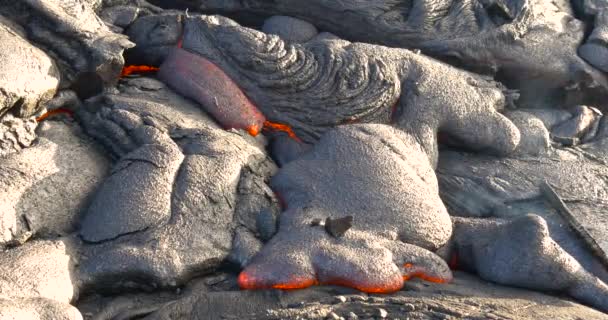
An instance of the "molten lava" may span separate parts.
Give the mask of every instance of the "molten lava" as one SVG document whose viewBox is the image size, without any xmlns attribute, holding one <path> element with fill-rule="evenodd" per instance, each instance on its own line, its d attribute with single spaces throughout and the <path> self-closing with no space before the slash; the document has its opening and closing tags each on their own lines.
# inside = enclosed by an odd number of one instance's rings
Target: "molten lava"
<svg viewBox="0 0 608 320">
<path fill-rule="evenodd" d="M 250 135 L 255 137 L 256 136 L 259 134 L 260 130 L 259 126 L 256 124 L 249 126 L 246 129 L 246 130 Z"/>
<path fill-rule="evenodd" d="M 40 122 L 46 119 L 51 116 L 53 116 L 59 114 L 66 114 L 71 117 L 73 117 L 73 113 L 71 110 L 64 108 L 57 108 L 59 109 L 52 110 L 45 113 L 36 119 L 37 122 Z"/>
<path fill-rule="evenodd" d="M 291 127 L 285 124 L 274 123 L 269 121 L 265 121 L 264 124 L 264 129 L 269 130 L 281 131 L 287 133 L 288 136 L 294 140 L 298 142 L 303 142 L 297 136 L 294 132 Z"/>
<path fill-rule="evenodd" d="M 333 279 L 325 281 L 321 284 L 325 285 L 331 285 L 347 287 L 353 288 L 362 292 L 378 294 L 387 294 L 396 292 L 402 289 L 404 283 L 398 278 L 393 278 L 392 281 L 387 281 L 381 285 L 378 284 L 374 285 L 363 283 L 357 281 L 353 281 L 348 279 Z"/>
<path fill-rule="evenodd" d="M 410 263 L 404 264 L 405 273 L 403 276 L 403 280 L 406 281 L 414 277 L 422 279 L 429 282 L 438 283 L 447 283 L 451 281 L 451 279 L 447 279 L 436 277 L 430 276 L 426 274 L 424 268 L 418 267 Z"/>
<path fill-rule="evenodd" d="M 238 283 L 240 288 L 249 290 L 258 289 L 281 289 L 286 290 L 301 289 L 316 285 L 335 285 L 353 288 L 363 292 L 380 294 L 392 293 L 401 290 L 405 281 L 415 277 L 427 281 L 435 283 L 449 283 L 452 277 L 431 276 L 425 267 L 406 262 L 403 266 L 403 271 L 402 275 L 397 274 L 387 277 L 380 282 L 374 281 L 362 281 L 362 279 L 350 279 L 339 276 L 326 277 L 323 279 L 318 279 L 310 276 L 294 275 L 286 281 L 282 281 L 278 283 L 267 282 L 266 276 L 258 277 L 254 271 L 248 270 L 243 270 L 238 277 Z"/>
<path fill-rule="evenodd" d="M 240 288 L 248 290 L 257 289 L 274 289 L 289 290 L 302 289 L 319 284 L 316 279 L 312 278 L 300 277 L 295 276 L 291 279 L 287 283 L 281 284 L 270 285 L 266 287 L 261 285 L 260 287 L 258 279 L 250 275 L 245 272 L 241 272 L 238 277 L 237 281 L 240 287 Z"/>
<path fill-rule="evenodd" d="M 159 69 L 158 67 L 142 65 L 128 65 L 130 66 L 126 66 L 122 69 L 121 76 L 121 77 L 125 77 L 131 75 L 131 74 L 142 73 L 149 73 L 158 71 Z"/>
</svg>

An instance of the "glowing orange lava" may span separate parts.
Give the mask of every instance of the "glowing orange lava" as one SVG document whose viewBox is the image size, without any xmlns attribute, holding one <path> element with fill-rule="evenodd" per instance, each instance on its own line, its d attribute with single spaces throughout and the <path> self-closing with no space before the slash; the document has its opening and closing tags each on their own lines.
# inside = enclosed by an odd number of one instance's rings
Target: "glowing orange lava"
<svg viewBox="0 0 608 320">
<path fill-rule="evenodd" d="M 289 137 L 297 141 L 298 142 L 302 142 L 293 131 L 291 127 L 287 125 L 283 124 L 275 123 L 269 121 L 265 121 L 264 124 L 264 129 L 270 130 L 281 131 L 287 133 Z"/>
<path fill-rule="evenodd" d="M 70 116 L 71 117 L 73 117 L 73 113 L 71 110 L 64 108 L 60 108 L 53 110 L 49 111 L 37 118 L 36 119 L 37 122 L 40 122 L 46 119 L 51 116 L 59 114 L 66 114 Z"/>
<path fill-rule="evenodd" d="M 285 283 L 281 284 L 277 284 L 265 286 L 259 284 L 259 281 L 254 277 L 245 272 L 241 272 L 238 277 L 237 281 L 240 287 L 241 288 L 246 290 L 259 289 L 274 289 L 289 290 L 302 289 L 319 284 L 317 280 L 313 278 L 295 276 L 291 279 Z"/>
<path fill-rule="evenodd" d="M 425 272 L 419 269 L 420 268 L 415 268 L 413 264 L 409 263 L 404 264 L 404 269 L 415 269 L 413 270 L 407 274 L 403 275 L 403 281 L 407 281 L 410 279 L 415 277 L 427 281 L 435 283 L 447 283 L 451 281 L 451 279 L 447 279 L 430 276 L 424 273 Z"/>
<path fill-rule="evenodd" d="M 257 123 L 246 128 L 246 131 L 252 136 L 257 136 L 259 134 L 260 130 L 259 125 L 258 127 Z"/>
<path fill-rule="evenodd" d="M 321 284 L 327 285 L 331 285 L 347 287 L 353 288 L 358 290 L 362 292 L 378 294 L 386 294 L 393 293 L 402 289 L 404 283 L 398 278 L 396 278 L 389 282 L 385 283 L 381 286 L 375 286 L 365 285 L 351 281 L 343 279 L 336 279 L 324 282 Z"/>
<path fill-rule="evenodd" d="M 146 73 L 155 72 L 159 70 L 159 68 L 158 67 L 142 65 L 128 65 L 130 66 L 126 66 L 122 69 L 121 76 L 122 77 L 123 77 L 136 73 Z"/>
</svg>

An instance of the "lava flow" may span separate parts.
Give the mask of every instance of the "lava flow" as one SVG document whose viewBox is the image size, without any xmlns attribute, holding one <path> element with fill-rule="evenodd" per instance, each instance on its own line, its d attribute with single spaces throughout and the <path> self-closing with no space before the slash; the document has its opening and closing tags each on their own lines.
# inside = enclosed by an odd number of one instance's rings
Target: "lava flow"
<svg viewBox="0 0 608 320">
<path fill-rule="evenodd" d="M 451 280 L 451 278 L 444 278 L 431 276 L 426 273 L 424 268 L 414 265 L 410 263 L 407 263 L 403 265 L 405 271 L 403 277 L 403 281 L 407 281 L 412 278 L 419 278 L 426 281 L 436 283 L 449 283 Z"/>
<path fill-rule="evenodd" d="M 65 108 L 60 108 L 53 110 L 49 111 L 38 117 L 36 119 L 37 122 L 40 122 L 46 119 L 51 116 L 53 116 L 59 114 L 66 114 L 71 117 L 73 117 L 73 111 L 70 110 Z"/>
<path fill-rule="evenodd" d="M 132 74 L 145 73 L 149 73 L 158 71 L 159 69 L 158 67 L 142 65 L 131 65 L 123 67 L 121 74 L 121 77 L 125 77 L 130 75 Z"/>
<path fill-rule="evenodd" d="M 301 139 L 299 139 L 290 126 L 285 124 L 275 123 L 269 121 L 265 121 L 264 124 L 264 129 L 266 130 L 273 131 L 271 130 L 285 132 L 289 137 L 296 141 L 302 143 Z"/>
</svg>

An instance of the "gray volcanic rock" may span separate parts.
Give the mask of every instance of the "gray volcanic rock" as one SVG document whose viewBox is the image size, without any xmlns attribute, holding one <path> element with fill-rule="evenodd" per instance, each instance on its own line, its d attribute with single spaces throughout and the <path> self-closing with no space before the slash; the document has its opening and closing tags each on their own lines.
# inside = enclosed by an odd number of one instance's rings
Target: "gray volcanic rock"
<svg viewBox="0 0 608 320">
<path fill-rule="evenodd" d="M 585 9 L 584 8 L 585 13 L 594 17 L 594 28 L 593 30 L 587 39 L 586 43 L 581 46 L 578 51 L 579 55 L 592 65 L 605 72 L 608 72 L 608 63 L 605 61 L 608 56 L 608 4 L 598 1 L 583 1 Z"/>
<path fill-rule="evenodd" d="M 552 153 L 543 157 L 529 157 L 517 159 L 501 159 L 450 151 L 442 153 L 437 171 L 442 199 L 446 205 L 451 214 L 462 216 L 493 217 L 511 218 L 527 214 L 531 212 L 542 216 L 547 221 L 551 236 L 563 249 L 578 260 L 584 268 L 597 276 L 604 281 L 608 281 L 608 272 L 600 260 L 578 237 L 569 227 L 570 222 L 558 214 L 557 209 L 541 195 L 539 187 L 543 181 L 547 180 L 567 202 L 571 210 L 581 215 L 597 214 L 594 208 L 603 207 L 608 189 L 604 176 L 608 173 L 606 167 L 606 148 L 598 143 L 584 145 L 580 148 L 557 149 Z"/>
<path fill-rule="evenodd" d="M 21 117 L 28 117 L 33 115 L 42 108 L 42 105 L 53 97 L 59 84 L 59 72 L 52 59 L 43 51 L 28 42 L 20 29 L 0 15 L 0 43 L 6 44 L 0 47 L 0 56 L 2 60 L 3 67 L 0 71 L 0 117 L 10 109 L 17 115 Z"/>
<path fill-rule="evenodd" d="M 127 28 L 125 33 L 137 45 L 129 51 L 127 57 L 136 64 L 141 64 L 157 66 L 161 64 L 172 48 L 176 46 L 183 33 L 183 26 L 179 15 L 171 14 L 164 14 L 160 15 L 154 15 L 141 17 L 137 19 Z"/>
<path fill-rule="evenodd" d="M 534 115 L 524 111 L 516 110 L 505 114 L 517 127 L 521 134 L 520 142 L 514 152 L 515 155 L 522 155 L 541 156 L 551 152 L 551 141 L 549 132 L 543 121 L 534 116 Z"/>
<path fill-rule="evenodd" d="M 53 319 L 78 320 L 83 318 L 79 312 L 73 307 L 68 304 L 79 295 L 73 278 L 74 262 L 71 257 L 73 253 L 73 247 L 66 239 L 56 241 L 33 241 L 17 248 L 6 250 L 0 252 L 0 319 Z"/>
<path fill-rule="evenodd" d="M 139 7 L 133 6 L 113 6 L 103 10 L 100 17 L 105 22 L 119 27 L 124 28 L 131 24 L 137 18 L 140 11 Z"/>
<path fill-rule="evenodd" d="M 41 124 L 38 131 L 39 137 L 36 143 L 18 153 L 14 153 L 2 159 L 0 166 L 0 206 L 2 213 L 2 234 L 1 243 L 20 238 L 24 235 L 53 236 L 70 234 L 74 230 L 81 212 L 96 189 L 107 174 L 109 165 L 108 161 L 93 144 L 91 140 L 83 136 L 76 126 L 60 122 L 48 121 Z"/>
<path fill-rule="evenodd" d="M 272 1 L 258 0 L 249 1 L 200 0 L 191 2 L 193 7 L 199 10 L 217 12 L 285 15 L 311 21 L 319 28 L 333 33 L 347 40 L 381 44 L 393 47 L 420 49 L 425 53 L 459 64 L 471 69 L 497 74 L 513 88 L 521 91 L 520 105 L 528 107 L 551 106 L 561 103 L 564 95 L 574 104 L 598 103 L 605 106 L 608 84 L 606 76 L 579 57 L 577 51 L 585 36 L 583 22 L 574 18 L 569 1 L 556 2 L 548 0 L 470 1 L 405 1 L 383 0 L 366 1 L 348 0 L 344 1 L 324 0 L 301 1 L 297 0 Z M 585 1 L 585 6 L 592 2 L 598 7 L 605 7 L 602 1 Z"/>
<path fill-rule="evenodd" d="M 5 320 L 45 320 L 49 319 L 58 320 L 82 320 L 83 318 L 80 312 L 74 307 L 68 304 L 57 302 L 52 300 L 36 298 L 26 299 L 4 299 L 0 298 L 0 319 Z"/>
<path fill-rule="evenodd" d="M 345 284 L 364 291 L 373 290 L 395 291 L 402 286 L 402 273 L 407 275 L 409 271 L 401 269 L 404 264 L 412 263 L 423 275 L 443 281 L 449 281 L 451 274 L 445 263 L 431 252 L 444 245 L 451 235 L 451 221 L 439 197 L 435 178 L 428 156 L 412 136 L 389 126 L 368 124 L 342 126 L 325 134 L 311 152 L 285 165 L 273 179 L 272 185 L 285 201 L 287 210 L 281 214 L 278 232 L 242 272 L 239 281 L 242 288 L 266 288 L 280 286 L 304 287 L 316 282 Z M 332 238 L 323 227 L 311 225 L 316 218 L 323 222 L 327 217 L 337 219 L 349 215 L 354 217 L 353 226 L 342 238 Z"/>
<path fill-rule="evenodd" d="M 33 241 L 16 248 L 4 250 L 0 253 L 2 281 L 0 281 L 1 295 L 4 298 L 43 298 L 64 303 L 69 303 L 79 294 L 72 280 L 72 274 L 74 263 L 71 257 L 73 247 L 65 240 L 57 240 L 55 241 Z"/>
<path fill-rule="evenodd" d="M 124 49 L 134 46 L 124 35 L 113 33 L 96 14 L 88 0 L 27 0 L 18 2 L 6 2 L 0 3 L 0 13 L 22 27 L 30 41 L 34 42 L 54 58 L 60 69 L 66 86 L 72 83 L 75 79 L 87 77 L 97 77 L 103 84 L 110 85 L 115 84 L 125 61 L 122 56 Z M 84 86 L 91 85 L 90 83 L 80 84 Z"/>
<path fill-rule="evenodd" d="M 435 250 L 445 244 L 451 233 L 451 221 L 438 196 L 438 190 L 434 180 L 433 169 L 423 148 L 409 135 L 389 126 L 381 125 L 345 125 L 327 133 L 311 152 L 283 167 L 273 179 L 272 186 L 282 197 L 290 209 L 305 208 L 305 212 L 281 214 L 281 227 L 302 224 L 306 221 L 316 218 L 338 218 L 348 215 L 354 215 L 354 230 L 366 231 L 377 235 L 394 233 L 399 240 L 431 250 Z M 359 187 L 369 191 L 361 193 Z"/>
<path fill-rule="evenodd" d="M 608 315 L 564 299 L 526 290 L 507 287 L 488 283 L 463 272 L 456 272 L 454 280 L 451 284 L 430 284 L 414 280 L 407 283 L 406 290 L 390 295 L 371 295 L 349 291 L 335 287 L 314 287 L 302 290 L 253 292 L 249 291 L 210 292 L 198 290 L 188 294 L 180 299 L 161 308 L 143 319 L 150 320 L 174 320 L 191 319 L 197 315 L 205 315 L 205 319 L 244 318 L 262 320 L 277 319 L 327 319 L 331 312 L 347 319 L 369 319 L 377 316 L 379 307 L 386 310 L 390 319 L 407 319 L 417 320 L 453 318 L 458 319 L 506 319 L 531 320 L 551 318 L 568 320 L 585 319 L 608 320 Z"/>
<path fill-rule="evenodd" d="M 34 117 L 26 118 L 18 118 L 9 113 L 0 118 L 0 158 L 5 157 L 12 153 L 18 152 L 24 148 L 29 147 L 34 141 L 36 137 L 35 129 L 38 125 Z"/>
<path fill-rule="evenodd" d="M 456 247 L 456 252 L 460 267 L 476 272 L 482 278 L 497 283 L 544 291 L 565 293 L 581 302 L 608 313 L 608 286 L 585 268 L 549 235 L 549 228 L 545 219 L 533 214 L 524 214 L 508 220 L 454 218 L 454 236 L 452 240 Z M 577 242 L 571 238 L 567 245 L 571 246 Z"/>
<path fill-rule="evenodd" d="M 575 142 L 569 145 L 576 144 L 580 142 L 587 142 L 593 139 L 598 131 L 600 119 L 603 115 L 597 109 L 586 107 L 588 106 L 578 106 L 572 109 L 573 116 L 572 118 L 556 125 L 551 128 L 551 134 L 554 140 L 560 140 L 569 139 Z"/>
<path fill-rule="evenodd" d="M 86 288 L 108 289 L 135 286 L 148 287 L 181 285 L 197 274 L 214 270 L 228 255 L 232 247 L 235 228 L 242 225 L 254 231 L 256 214 L 263 208 L 272 206 L 276 201 L 266 184 L 269 177 L 276 169 L 257 141 L 243 133 L 222 130 L 192 103 L 177 96 L 156 80 L 142 78 L 129 80 L 119 87 L 122 93 L 106 95 L 78 113 L 79 120 L 89 133 L 105 145 L 119 160 L 114 166 L 112 175 L 101 187 L 83 218 L 80 234 L 84 240 L 97 243 L 85 244 L 83 251 L 84 258 L 78 270 Z"/>
<path fill-rule="evenodd" d="M 267 19 L 262 27 L 262 31 L 269 34 L 277 35 L 286 42 L 291 43 L 303 43 L 308 41 L 315 37 L 318 33 L 316 27 L 312 24 L 306 21 L 286 16 L 274 16 Z"/>
<path fill-rule="evenodd" d="M 433 282 L 450 282 L 451 275 L 444 262 L 431 252 L 435 251 L 448 259 L 454 250 L 462 265 L 489 281 L 540 290 L 564 292 L 585 303 L 605 311 L 608 304 L 608 286 L 586 270 L 549 235 L 547 223 L 540 216 L 528 215 L 504 221 L 455 218 L 451 221 L 438 195 L 438 188 L 431 161 L 420 144 L 413 136 L 388 126 L 367 124 L 342 126 L 325 134 L 311 152 L 285 165 L 273 179 L 272 185 L 285 201 L 287 210 L 281 214 L 278 232 L 239 274 L 239 285 L 246 289 L 307 287 L 315 283 L 344 285 L 368 292 L 390 292 L 401 289 L 402 278 L 420 277 Z M 321 220 L 327 223 L 350 215 L 353 226 L 342 235 L 329 232 L 319 226 Z M 542 276 L 535 273 L 542 269 Z"/>
<path fill-rule="evenodd" d="M 410 51 L 360 43 L 350 43 L 342 41 L 313 41 L 303 45 L 288 45 L 278 37 L 240 26 L 232 20 L 219 16 L 192 16 L 184 18 L 183 48 L 200 55 L 222 69 L 246 94 L 270 121 L 291 125 L 297 136 L 305 142 L 314 142 L 324 131 L 344 123 L 388 123 L 394 120 L 396 126 L 417 135 L 431 158 L 436 159 L 436 132 L 440 127 L 476 150 L 483 150 L 504 154 L 513 151 L 519 141 L 519 131 L 510 121 L 499 113 L 513 97 L 504 95 L 501 85 L 486 78 L 460 70 Z M 142 24 L 139 46 L 164 48 L 174 38 L 181 27 L 180 16 L 147 16 L 148 29 Z M 164 29 L 169 33 L 145 38 L 159 24 L 172 23 Z M 182 84 L 176 80 L 169 85 L 178 87 Z M 431 114 L 424 110 L 435 110 Z"/>
</svg>

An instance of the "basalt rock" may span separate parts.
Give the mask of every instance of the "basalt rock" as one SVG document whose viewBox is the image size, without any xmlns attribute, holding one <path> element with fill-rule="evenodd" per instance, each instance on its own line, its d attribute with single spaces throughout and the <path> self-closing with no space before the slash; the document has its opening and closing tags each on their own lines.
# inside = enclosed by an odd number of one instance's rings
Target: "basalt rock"
<svg viewBox="0 0 608 320">
<path fill-rule="evenodd" d="M 65 235 L 74 231 L 82 210 L 87 206 L 89 198 L 107 175 L 109 164 L 107 159 L 88 137 L 84 137 L 82 132 L 74 125 L 61 122 L 48 121 L 41 124 L 38 130 L 39 139 L 30 147 L 3 158 L 0 164 L 0 209 L 2 216 L 0 244 L 5 244 L 11 240 L 20 239 L 26 234 L 42 237 Z"/>
<path fill-rule="evenodd" d="M 35 130 L 37 126 L 37 123 L 34 117 L 26 118 L 18 118 L 9 113 L 0 118 L 0 158 L 5 157 L 12 153 L 18 152 L 24 148 L 29 147 L 34 141 L 36 137 Z"/>
<path fill-rule="evenodd" d="M 338 287 L 314 287 L 302 290 L 253 292 L 249 291 L 194 291 L 163 307 L 143 319 L 150 320 L 187 320 L 202 314 L 208 319 L 235 318 L 243 318 L 263 320 L 280 319 L 308 319 L 321 320 L 330 319 L 332 313 L 339 318 L 352 320 L 361 319 L 372 319 L 379 315 L 379 309 L 385 310 L 389 319 L 396 318 L 406 318 L 414 320 L 420 320 L 440 318 L 509 319 L 535 320 L 541 318 L 555 318 L 571 320 L 581 319 L 608 319 L 606 315 L 592 309 L 561 298 L 536 292 L 488 283 L 463 272 L 455 272 L 455 280 L 449 284 L 434 284 L 415 280 L 407 283 L 407 289 L 391 295 L 369 295 L 345 290 Z"/>
<path fill-rule="evenodd" d="M 520 142 L 513 154 L 516 155 L 522 155 L 541 156 L 551 152 L 551 141 L 548 129 L 542 121 L 530 113 L 520 110 L 516 110 L 505 114 L 517 127 L 521 134 Z"/>
<path fill-rule="evenodd" d="M 184 16 L 182 49 L 198 54 L 225 72 L 270 121 L 290 125 L 297 136 L 305 142 L 315 142 L 324 131 L 341 124 L 356 122 L 388 123 L 394 120 L 396 126 L 414 134 L 421 140 L 431 158 L 436 159 L 436 132 L 440 128 L 452 134 L 473 149 L 505 154 L 513 151 L 519 141 L 519 131 L 511 122 L 497 111 L 503 109 L 513 97 L 504 95 L 501 86 L 497 83 L 474 74 L 459 70 L 408 50 L 342 41 L 313 41 L 303 45 L 289 45 L 276 36 L 268 35 L 252 29 L 242 27 L 232 20 L 219 16 Z M 138 44 L 148 48 L 156 43 L 168 43 L 178 35 L 170 33 L 162 37 L 151 37 Z M 181 25 L 179 17 L 158 16 L 156 21 L 171 22 L 168 30 L 178 30 Z M 185 72 L 175 69 L 175 79 L 188 76 Z M 169 84 L 179 88 L 181 82 L 169 80 Z M 154 27 L 154 16 L 148 16 L 149 25 Z M 142 23 L 140 32 L 151 32 Z M 469 115 L 466 123 L 457 115 Z M 420 110 L 435 110 L 435 115 Z M 201 91 L 210 89 L 202 86 Z"/>
<path fill-rule="evenodd" d="M 122 56 L 123 50 L 134 45 L 124 35 L 113 33 L 109 29 L 96 14 L 90 2 L 81 0 L 57 1 L 26 0 L 15 3 L 9 1 L 0 3 L 0 13 L 24 30 L 27 39 L 46 51 L 55 61 L 61 71 L 63 86 L 67 87 L 83 74 L 91 73 L 100 78 L 104 85 L 111 85 L 115 84 L 125 61 Z M 24 57 L 20 57 L 12 61 L 20 61 Z"/>
<path fill-rule="evenodd" d="M 288 43 L 303 43 L 312 39 L 317 36 L 318 32 L 315 26 L 309 22 L 294 18 L 285 16 L 273 16 L 266 20 L 262 27 L 262 31 L 268 34 L 275 34 Z"/>
<path fill-rule="evenodd" d="M 386 125 L 344 125 L 325 134 L 309 153 L 283 167 L 273 179 L 272 185 L 285 201 L 287 209 L 281 214 L 278 232 L 251 261 L 239 275 L 239 286 L 248 289 L 273 288 L 303 288 L 317 283 L 344 285 L 368 292 L 391 292 L 401 289 L 404 280 L 417 277 L 434 282 L 449 282 L 453 277 L 446 264 L 434 251 L 448 259 L 454 249 L 462 265 L 489 281 L 540 290 L 564 292 L 584 303 L 605 311 L 608 301 L 608 286 L 584 268 L 549 236 L 547 224 L 542 217 L 531 215 L 507 221 L 454 219 L 455 230 L 439 196 L 437 182 L 430 159 L 418 141 L 408 134 Z M 352 214 L 352 227 L 340 237 L 328 234 L 320 225 L 320 221 L 336 220 Z"/>
<path fill-rule="evenodd" d="M 608 65 L 605 60 L 608 55 L 608 5 L 601 1 L 590 0 L 592 1 L 585 1 L 575 2 L 575 6 L 581 11 L 581 15 L 588 18 L 590 24 L 593 25 L 593 29 L 587 38 L 585 43 L 578 50 L 579 55 L 595 67 L 605 72 L 608 72 Z"/>
<path fill-rule="evenodd" d="M 580 143 L 584 143 L 593 140 L 598 131 L 600 120 L 603 114 L 596 109 L 583 106 L 578 106 L 572 110 L 573 118 L 558 124 L 551 128 L 551 134 L 554 140 L 559 142 L 564 141 L 571 141 L 571 143 L 564 143 L 565 145 L 570 146 Z"/>
<path fill-rule="evenodd" d="M 576 54 L 580 44 L 584 39 L 585 24 L 575 18 L 569 2 L 520 0 L 500 1 L 400 1 L 390 0 L 362 1 L 350 0 L 345 1 L 317 0 L 302 2 L 298 0 L 266 1 L 262 0 L 244 1 L 205 0 L 201 1 L 191 1 L 192 8 L 217 12 L 285 15 L 313 22 L 317 28 L 328 31 L 348 40 L 421 50 L 426 53 L 471 69 L 495 74 L 512 88 L 520 90 L 522 97 L 519 102 L 521 106 L 532 107 L 546 104 L 553 105 L 560 103 L 565 95 L 573 103 L 603 103 L 608 92 L 608 80 L 600 71 L 592 67 Z M 605 56 L 603 48 L 600 54 L 587 59 L 599 67 L 605 67 L 600 58 Z M 606 27 L 601 21 L 596 23 L 595 35 Z M 606 7 L 601 1 L 593 1 L 597 7 Z"/>
<path fill-rule="evenodd" d="M 75 261 L 70 257 L 74 254 L 72 242 L 65 240 L 58 240 L 54 241 L 34 241 L 17 248 L 0 251 L 0 273 L 2 280 L 0 280 L 0 314 L 3 319 L 53 319 L 78 320 L 83 318 L 79 312 L 73 307 L 68 304 L 79 295 L 76 284 L 72 279 Z"/>
<path fill-rule="evenodd" d="M 86 288 L 101 289 L 115 289 L 133 286 L 141 288 L 170 287 L 185 283 L 195 275 L 213 270 L 227 257 L 231 251 L 235 230 L 239 225 L 255 231 L 255 217 L 260 210 L 277 202 L 265 182 L 276 169 L 264 152 L 261 145 L 247 134 L 222 130 L 193 104 L 174 94 L 161 83 L 151 79 L 134 79 L 120 86 L 121 93 L 102 97 L 76 115 L 89 134 L 108 147 L 118 161 L 114 165 L 111 175 L 100 188 L 83 218 L 79 234 L 87 243 L 83 249 L 84 261 L 80 264 L 79 272 Z"/>
<path fill-rule="evenodd" d="M 48 319 L 67 320 L 82 320 L 83 318 L 80 312 L 74 307 L 68 304 L 58 302 L 51 300 L 36 298 L 30 299 L 0 299 L 0 318 L 8 320 L 19 320 L 23 319 L 34 320 L 44 320 Z"/>
<path fill-rule="evenodd" d="M 273 179 L 272 186 L 286 202 L 287 211 L 282 213 L 278 232 L 238 277 L 242 288 L 301 288 L 316 283 L 331 283 L 347 285 L 368 292 L 391 292 L 402 288 L 404 277 L 419 276 L 442 282 L 451 280 L 451 274 L 445 262 L 431 252 L 445 244 L 451 234 L 451 221 L 438 196 L 431 165 L 427 156 L 411 136 L 384 125 L 344 126 L 327 133 L 310 153 L 285 165 Z M 353 226 L 341 237 L 337 238 L 327 233 L 324 227 L 311 225 L 312 220 L 338 219 L 353 214 Z"/>
<path fill-rule="evenodd" d="M 598 243 L 605 241 L 601 231 L 605 216 L 601 208 L 605 208 L 604 198 L 607 191 L 606 183 L 603 177 L 606 173 L 606 156 L 605 139 L 573 148 L 556 148 L 553 152 L 542 157 L 509 158 L 503 159 L 452 151 L 447 151 L 442 154 L 437 171 L 442 199 L 451 214 L 461 216 L 513 218 L 530 213 L 538 214 L 546 220 L 552 237 L 561 247 L 580 262 L 583 268 L 594 274 L 604 281 L 608 281 L 608 273 L 605 266 L 601 263 L 603 257 L 598 257 L 577 235 L 576 231 L 569 228 L 570 222 L 558 213 L 558 209 L 548 202 L 540 191 L 540 186 L 546 180 L 553 185 L 574 213 L 582 219 L 594 219 L 599 232 L 593 234 Z"/>
<path fill-rule="evenodd" d="M 48 102 L 54 95 L 59 84 L 59 72 L 55 64 L 49 56 L 43 51 L 29 43 L 21 28 L 7 20 L 0 10 L 0 42 L 4 44 L 0 49 L 1 62 L 3 67 L 0 71 L 0 117 L 10 110 L 16 115 L 22 117 L 28 117 L 33 115 L 43 107 L 44 103 Z M 4 141 L 1 136 L 0 141 Z"/>
</svg>

